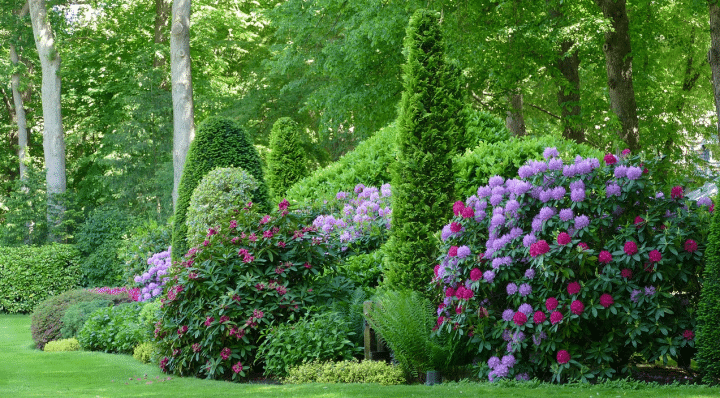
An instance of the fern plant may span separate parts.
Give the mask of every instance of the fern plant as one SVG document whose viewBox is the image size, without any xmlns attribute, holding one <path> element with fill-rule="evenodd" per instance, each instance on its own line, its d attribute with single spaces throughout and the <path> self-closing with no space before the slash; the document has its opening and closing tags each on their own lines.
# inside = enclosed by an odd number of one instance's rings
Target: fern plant
<svg viewBox="0 0 720 398">
<path fill-rule="evenodd" d="M 386 291 L 378 294 L 374 300 L 374 304 L 368 313 L 367 320 L 388 346 L 406 374 L 411 375 L 416 378 L 421 374 L 431 370 L 446 372 L 463 351 L 458 339 L 440 338 L 433 334 L 433 329 L 436 320 L 433 308 L 429 300 L 414 291 Z"/>
</svg>

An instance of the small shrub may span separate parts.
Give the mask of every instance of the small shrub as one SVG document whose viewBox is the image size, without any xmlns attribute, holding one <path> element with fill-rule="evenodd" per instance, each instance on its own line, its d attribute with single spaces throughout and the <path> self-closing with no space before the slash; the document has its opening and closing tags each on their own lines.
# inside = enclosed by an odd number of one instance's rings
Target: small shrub
<svg viewBox="0 0 720 398">
<path fill-rule="evenodd" d="M 139 344 L 134 348 L 133 353 L 133 357 L 139 361 L 145 364 L 151 363 L 156 356 L 157 347 L 155 343 L 148 341 Z"/>
<path fill-rule="evenodd" d="M 199 376 L 215 379 L 237 380 L 243 377 L 254 362 L 257 348 L 262 342 L 263 331 L 273 324 L 279 324 L 299 315 L 321 298 L 332 295 L 328 291 L 334 284 L 334 267 L 337 255 L 313 227 L 304 227 L 310 222 L 305 214 L 291 207 L 284 200 L 273 214 L 262 217 L 248 210 L 241 211 L 248 217 L 241 225 L 233 220 L 227 226 L 223 225 L 223 233 L 210 234 L 206 243 L 191 249 L 183 262 L 171 268 L 172 279 L 167 283 L 163 297 L 162 315 L 155 331 L 161 353 L 160 366 L 164 371 L 175 374 Z M 318 278 L 326 273 L 331 280 Z"/>
<path fill-rule="evenodd" d="M 139 314 L 139 324 L 144 330 L 146 336 L 145 340 L 149 340 L 152 339 L 156 323 L 161 319 L 161 304 L 160 300 L 151 301 L 145 302 Z"/>
<path fill-rule="evenodd" d="M 288 368 L 288 377 L 284 379 L 284 383 L 293 384 L 316 383 L 377 383 L 383 385 L 397 385 L 405 383 L 403 372 L 400 368 L 381 361 L 367 361 L 348 360 L 340 362 L 327 362 L 323 363 L 317 362 L 306 363 Z"/>
<path fill-rule="evenodd" d="M 260 158 L 257 151 L 248 138 L 245 130 L 229 119 L 221 117 L 210 117 L 201 123 L 198 127 L 195 138 L 189 148 L 178 192 L 178 196 L 173 223 L 173 231 L 172 246 L 174 250 L 174 259 L 180 259 L 187 251 L 190 245 L 187 241 L 187 212 L 193 192 L 204 176 L 213 169 L 220 167 L 240 167 L 248 171 L 255 179 L 258 184 L 258 189 L 254 192 L 252 200 L 261 211 L 270 210 L 268 190 L 265 181 Z"/>
<path fill-rule="evenodd" d="M 77 351 L 81 349 L 79 342 L 76 338 L 68 338 L 59 340 L 51 341 L 46 344 L 44 348 L 44 352 L 58 352 Z"/>
<path fill-rule="evenodd" d="M 300 126 L 290 118 L 284 117 L 279 119 L 274 123 L 270 133 L 270 147 L 271 151 L 268 158 L 268 167 L 267 182 L 274 196 L 279 199 L 283 198 L 288 188 L 293 184 L 307 175 L 307 164 L 308 160 L 304 149 L 302 148 L 300 140 Z"/>
<path fill-rule="evenodd" d="M 247 203 L 252 201 L 254 193 L 259 186 L 254 177 L 243 168 L 216 168 L 205 175 L 194 190 L 192 194 L 187 212 L 187 242 L 192 246 L 199 244 L 205 239 L 209 228 L 215 228 L 233 218 Z"/>
<path fill-rule="evenodd" d="M 128 232 L 129 237 L 123 240 L 119 252 L 119 258 L 124 264 L 122 280 L 123 284 L 134 285 L 134 276 L 143 274 L 148 268 L 147 259 L 154 254 L 167 250 L 171 243 L 172 229 L 170 225 L 166 224 L 161 224 L 153 220 L 143 222 Z"/>
<path fill-rule="evenodd" d="M 61 335 L 65 340 L 76 336 L 78 332 L 84 325 L 87 320 L 95 310 L 108 307 L 112 305 L 112 301 L 103 299 L 86 302 L 81 302 L 74 304 L 67 308 L 61 320 L 62 325 L 61 330 Z"/>
<path fill-rule="evenodd" d="M 129 354 L 133 352 L 134 347 L 144 340 L 143 329 L 138 322 L 139 314 L 142 307 L 142 303 L 127 303 L 111 307 L 98 309 L 91 315 L 77 335 L 78 340 L 83 349 L 108 352 Z"/>
<path fill-rule="evenodd" d="M 107 299 L 107 295 L 95 293 L 82 289 L 68 291 L 59 295 L 51 297 L 40 303 L 35 309 L 31 318 L 31 330 L 33 339 L 38 349 L 43 349 L 44 345 L 51 341 L 56 340 L 61 338 L 62 320 L 66 310 L 71 306 L 76 303 Z"/>
<path fill-rule="evenodd" d="M 80 255 L 76 249 L 69 245 L 53 244 L 39 247 L 22 246 L 10 248 L 4 248 L 0 253 L 0 311 L 12 313 L 31 313 L 39 303 L 51 296 L 56 295 L 78 286 L 80 279 L 80 271 L 79 267 Z"/>
<path fill-rule="evenodd" d="M 341 314 L 332 312 L 323 312 L 308 316 L 296 322 L 280 324 L 272 329 L 258 349 L 258 359 L 262 359 L 265 363 L 265 375 L 286 376 L 288 367 L 296 366 L 304 362 L 336 360 L 348 360 L 361 351 L 361 347 L 356 347 L 350 339 L 355 335 L 351 325 Z"/>
<path fill-rule="evenodd" d="M 359 254 L 345 258 L 339 266 L 339 270 L 340 274 L 345 276 L 359 286 L 367 288 L 375 288 L 381 283 L 383 269 L 382 266 L 384 259 L 384 255 L 382 248 L 371 252 Z"/>
</svg>

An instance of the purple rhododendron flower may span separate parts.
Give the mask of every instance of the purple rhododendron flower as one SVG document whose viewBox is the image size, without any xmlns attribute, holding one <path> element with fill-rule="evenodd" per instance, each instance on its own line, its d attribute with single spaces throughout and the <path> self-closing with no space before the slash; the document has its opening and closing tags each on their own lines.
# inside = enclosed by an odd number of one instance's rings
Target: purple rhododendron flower
<svg viewBox="0 0 720 398">
<path fill-rule="evenodd" d="M 513 317 L 515 313 L 512 309 L 506 309 L 502 314 L 502 319 L 505 321 L 509 322 L 513 320 Z"/>
<path fill-rule="evenodd" d="M 543 157 L 547 160 L 551 159 L 552 158 L 556 158 L 560 156 L 560 155 L 556 147 L 546 147 L 543 152 Z"/>
<path fill-rule="evenodd" d="M 526 247 L 530 247 L 533 243 L 537 242 L 537 239 L 535 235 L 531 233 L 529 233 L 523 237 L 523 246 Z"/>
<path fill-rule="evenodd" d="M 532 287 L 528 283 L 524 283 L 520 285 L 518 289 L 520 296 L 524 297 L 532 293 Z"/>
<path fill-rule="evenodd" d="M 535 275 L 535 270 L 532 268 L 530 268 L 526 270 L 524 276 L 529 279 L 533 279 Z"/>
<path fill-rule="evenodd" d="M 618 185 L 614 183 L 609 183 L 606 189 L 606 195 L 608 198 L 612 196 L 620 196 L 621 192 L 621 187 Z"/>
<path fill-rule="evenodd" d="M 488 270 L 483 273 L 483 277 L 488 283 L 492 283 L 495 277 L 495 273 L 494 271 Z"/>
<path fill-rule="evenodd" d="M 504 181 L 504 178 L 500 176 L 496 175 L 495 175 L 488 180 L 488 184 L 490 188 L 498 187 L 499 186 L 503 185 Z"/>
<path fill-rule="evenodd" d="M 463 246 L 465 245 L 458 247 L 457 256 L 459 258 L 464 258 L 470 255 L 471 253 L 471 249 L 467 246 Z"/>
<path fill-rule="evenodd" d="M 586 227 L 590 224 L 589 218 L 585 215 L 580 215 L 574 218 L 574 226 L 576 230 L 580 230 Z"/>
<path fill-rule="evenodd" d="M 571 191 L 571 200 L 574 202 L 580 202 L 584 201 L 586 197 L 586 193 L 584 189 L 577 189 Z"/>
<path fill-rule="evenodd" d="M 644 170 L 639 167 L 634 166 L 628 167 L 626 173 L 626 177 L 631 180 L 636 180 L 642 175 L 643 171 Z"/>
<path fill-rule="evenodd" d="M 508 295 L 514 295 L 516 292 L 517 294 L 518 289 L 517 285 L 514 283 L 512 282 L 507 285 L 506 290 Z"/>
<path fill-rule="evenodd" d="M 519 306 L 518 311 L 523 313 L 527 316 L 530 316 L 533 312 L 534 311 L 531 305 L 527 303 L 524 303 Z"/>
<path fill-rule="evenodd" d="M 572 210 L 568 208 L 569 209 L 564 209 L 560 210 L 559 215 L 561 221 L 567 221 L 573 218 L 574 216 L 573 212 Z"/>
</svg>

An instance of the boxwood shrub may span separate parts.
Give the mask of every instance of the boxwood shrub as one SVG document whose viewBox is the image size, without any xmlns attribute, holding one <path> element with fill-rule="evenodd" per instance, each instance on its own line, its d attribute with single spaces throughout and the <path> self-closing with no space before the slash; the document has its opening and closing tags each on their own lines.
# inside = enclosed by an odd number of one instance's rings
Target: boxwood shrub
<svg viewBox="0 0 720 398">
<path fill-rule="evenodd" d="M 52 244 L 47 246 L 37 247 L 24 246 L 16 247 L 7 247 L 0 251 L 0 311 L 11 313 L 29 313 L 33 311 L 36 305 L 50 296 L 58 294 L 78 286 L 80 278 L 79 260 L 81 254 L 71 245 Z"/>
</svg>

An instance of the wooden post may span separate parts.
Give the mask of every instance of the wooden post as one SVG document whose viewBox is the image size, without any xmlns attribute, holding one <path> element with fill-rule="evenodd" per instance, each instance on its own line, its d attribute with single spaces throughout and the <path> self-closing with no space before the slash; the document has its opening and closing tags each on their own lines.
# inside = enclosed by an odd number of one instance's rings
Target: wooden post
<svg viewBox="0 0 720 398">
<path fill-rule="evenodd" d="M 363 305 L 363 311 L 365 319 L 364 324 L 364 356 L 365 360 L 379 360 L 390 361 L 390 354 L 383 341 L 379 338 L 371 327 L 367 319 L 371 310 L 373 303 L 372 301 L 365 301 Z"/>
</svg>

